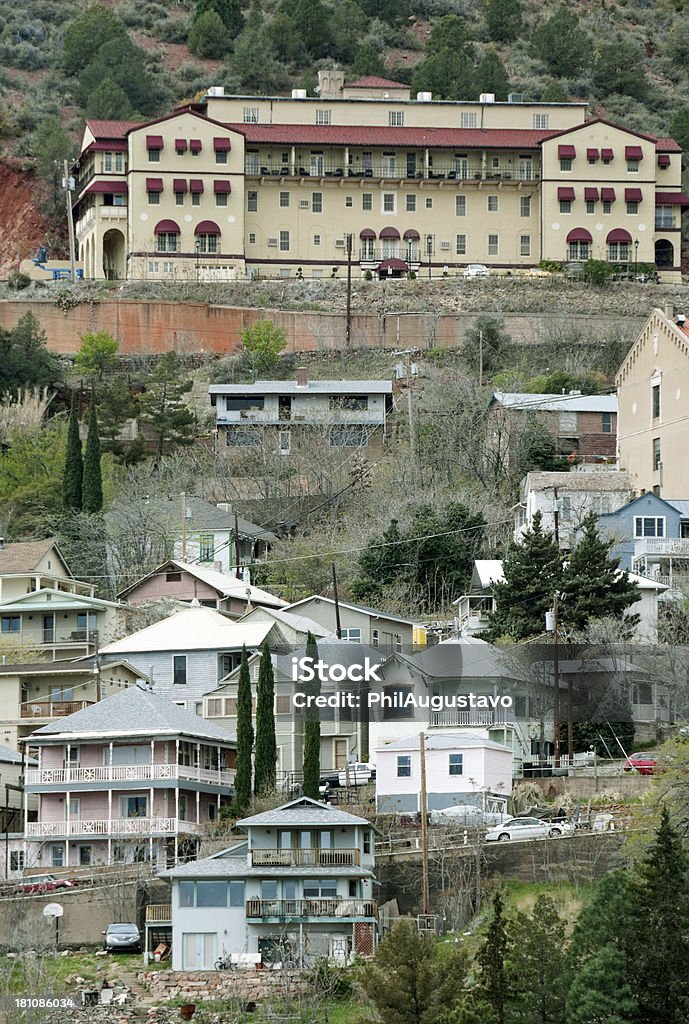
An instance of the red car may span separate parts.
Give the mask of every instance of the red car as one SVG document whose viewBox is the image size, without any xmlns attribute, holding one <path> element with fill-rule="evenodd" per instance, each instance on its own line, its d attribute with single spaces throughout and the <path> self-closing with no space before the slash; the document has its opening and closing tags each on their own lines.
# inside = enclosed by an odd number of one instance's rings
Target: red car
<svg viewBox="0 0 689 1024">
<path fill-rule="evenodd" d="M 658 761 L 654 754 L 639 752 L 631 755 L 624 764 L 624 772 L 635 770 L 641 775 L 653 775 Z"/>
<path fill-rule="evenodd" d="M 15 886 L 14 891 L 18 894 L 31 894 L 33 895 L 47 893 L 62 889 L 70 889 L 75 887 L 76 883 L 74 880 L 63 878 L 58 878 L 52 875 L 43 875 L 29 878 Z"/>
</svg>

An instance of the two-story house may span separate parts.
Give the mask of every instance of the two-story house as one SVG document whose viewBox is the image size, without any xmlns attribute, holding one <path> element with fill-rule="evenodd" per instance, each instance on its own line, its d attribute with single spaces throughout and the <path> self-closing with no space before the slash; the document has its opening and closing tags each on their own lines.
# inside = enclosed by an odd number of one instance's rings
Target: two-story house
<svg viewBox="0 0 689 1024">
<path fill-rule="evenodd" d="M 75 579 L 53 539 L 6 544 L 0 537 L 0 638 L 26 645 L 41 653 L 46 660 L 56 661 L 92 654 L 99 643 L 104 644 L 116 631 L 121 611 L 120 604 L 95 598 L 95 586 Z"/>
<path fill-rule="evenodd" d="M 166 598 L 188 603 L 195 599 L 203 606 L 214 608 L 225 613 L 232 618 L 239 618 L 256 606 L 277 609 L 286 607 L 288 602 L 252 584 L 247 580 L 222 572 L 208 564 L 199 564 L 170 559 L 131 584 L 117 595 L 119 599 L 135 605 Z"/>
<path fill-rule="evenodd" d="M 388 380 L 309 380 L 306 368 L 299 368 L 297 381 L 260 380 L 253 384 L 209 385 L 209 395 L 216 414 L 216 422 L 221 448 L 235 448 L 262 444 L 268 435 L 279 454 L 289 456 L 296 438 L 324 434 L 330 447 L 362 447 L 382 443 L 385 437 L 387 414 L 392 410 L 392 383 Z"/>
<path fill-rule="evenodd" d="M 374 859 L 374 832 L 368 820 L 306 798 L 302 798 L 241 820 L 236 824 L 247 832 L 247 841 L 204 859 L 183 864 L 162 873 L 172 881 L 172 957 L 174 970 L 211 970 L 218 955 L 259 954 L 264 964 L 289 960 L 304 966 L 323 956 L 344 964 L 354 956 L 371 956 L 376 944 L 377 903 L 372 895 Z"/>
<path fill-rule="evenodd" d="M 216 821 L 223 799 L 229 800 L 234 777 L 235 743 L 222 728 L 152 692 L 146 685 L 135 685 L 65 718 L 37 730 L 24 742 L 38 753 L 38 766 L 26 771 L 26 792 L 39 800 L 37 821 L 25 821 L 24 830 L 32 864 L 45 868 L 152 861 L 163 867 L 195 852 L 206 823 Z"/>
<path fill-rule="evenodd" d="M 600 529 L 616 541 L 612 553 L 621 558 L 621 566 L 671 588 L 678 587 L 689 579 L 689 501 L 662 498 L 651 492 L 647 492 L 622 505 L 612 512 L 599 518 Z"/>
<path fill-rule="evenodd" d="M 592 510 L 600 515 L 613 512 L 632 498 L 633 490 L 629 474 L 615 469 L 588 469 L 575 467 L 569 472 L 530 472 L 520 483 L 520 500 L 515 509 L 514 541 L 519 543 L 524 533 L 532 527 L 534 514 L 540 511 L 543 530 L 554 535 L 562 549 L 569 550 L 574 544 L 584 519 Z"/>
<path fill-rule="evenodd" d="M 393 613 L 348 602 L 339 601 L 337 609 L 334 599 L 320 595 L 313 595 L 291 604 L 286 610 L 300 614 L 315 620 L 332 633 L 337 631 L 337 613 L 339 609 L 340 638 L 351 642 L 365 644 L 375 648 L 382 648 L 383 652 L 408 650 L 426 644 L 426 632 L 423 626 Z"/>
<path fill-rule="evenodd" d="M 663 310 L 655 308 L 623 361 L 616 378 L 619 404 L 619 421 L 618 442 L 620 467 L 630 473 L 635 490 L 639 493 L 650 491 L 662 497 L 689 495 L 689 473 L 686 456 L 686 444 L 689 433 L 689 408 L 687 402 L 689 391 L 689 327 L 683 313 L 676 315 L 674 306 L 668 305 Z"/>
</svg>

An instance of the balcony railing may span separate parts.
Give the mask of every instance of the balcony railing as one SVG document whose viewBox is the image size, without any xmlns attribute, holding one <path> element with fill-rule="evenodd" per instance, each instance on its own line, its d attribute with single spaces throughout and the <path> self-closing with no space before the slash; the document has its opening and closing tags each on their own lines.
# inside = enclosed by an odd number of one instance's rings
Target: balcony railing
<svg viewBox="0 0 689 1024">
<path fill-rule="evenodd" d="M 251 863 L 253 867 L 276 866 L 316 866 L 321 867 L 344 866 L 355 866 L 359 864 L 359 850 L 350 848 L 332 849 L 302 849 L 298 850 L 284 849 L 254 849 L 250 851 Z"/>
<path fill-rule="evenodd" d="M 168 923 L 172 921 L 171 904 L 150 904 L 146 906 L 145 920 L 147 924 L 156 923 Z"/>
<path fill-rule="evenodd" d="M 410 264 L 417 264 L 424 260 L 428 261 L 428 253 L 422 253 L 418 247 L 403 247 L 399 249 L 395 247 L 382 248 L 364 247 L 359 247 L 359 255 L 358 257 L 360 262 L 379 262 L 385 259 L 401 259 Z M 435 254 L 431 252 L 431 259 Z"/>
<path fill-rule="evenodd" d="M 42 785 L 80 783 L 101 783 L 125 781 L 138 782 L 161 780 L 184 780 L 205 782 L 227 786 L 233 785 L 234 771 L 227 770 L 205 769 L 189 766 L 170 764 L 145 764 L 139 765 L 72 767 L 32 769 L 26 772 L 26 785 Z"/>
<path fill-rule="evenodd" d="M 134 836 L 139 835 L 193 833 L 198 832 L 202 826 L 194 822 L 187 822 L 177 818 L 145 817 L 108 819 L 29 822 L 26 831 L 27 838 L 52 838 L 78 836 Z"/>
<path fill-rule="evenodd" d="M 87 707 L 93 705 L 94 701 L 81 700 L 83 701 L 31 701 L 20 705 L 20 718 L 52 718 L 68 716 Z"/>
<path fill-rule="evenodd" d="M 674 555 L 682 557 L 689 557 L 689 538 L 642 538 L 635 541 L 635 557 L 639 557 L 643 555 Z"/>
<path fill-rule="evenodd" d="M 499 711 L 486 710 L 464 711 L 450 709 L 445 711 L 431 712 L 430 725 L 436 727 L 469 727 L 473 726 L 482 727 L 501 726 L 507 723 L 504 714 Z"/>
<path fill-rule="evenodd" d="M 246 902 L 246 917 L 254 919 L 277 918 L 281 919 L 294 918 L 374 918 L 377 914 L 377 903 L 373 900 L 334 898 L 312 899 L 278 900 L 251 899 Z"/>
<path fill-rule="evenodd" d="M 418 180 L 495 181 L 536 182 L 540 180 L 540 169 L 533 168 L 499 169 L 484 168 L 479 164 L 470 164 L 465 167 L 458 168 L 451 164 L 436 164 L 426 170 L 422 167 L 412 168 L 400 163 L 374 163 L 367 165 L 324 162 L 322 166 L 306 164 L 264 163 L 248 161 L 245 165 L 245 174 L 250 177 L 278 176 L 283 177 L 341 178 L 405 180 L 410 182 Z"/>
</svg>

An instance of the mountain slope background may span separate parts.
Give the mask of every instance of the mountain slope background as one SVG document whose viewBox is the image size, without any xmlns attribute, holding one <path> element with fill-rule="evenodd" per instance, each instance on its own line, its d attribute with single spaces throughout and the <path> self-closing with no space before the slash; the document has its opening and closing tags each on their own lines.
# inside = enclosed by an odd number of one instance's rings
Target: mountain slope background
<svg viewBox="0 0 689 1024">
<path fill-rule="evenodd" d="M 413 92 L 430 89 L 437 99 L 477 99 L 480 92 L 494 92 L 499 100 L 514 92 L 529 100 L 586 101 L 592 112 L 640 131 L 672 136 L 689 149 L 689 40 L 685 0 L 575 0 L 567 5 L 526 0 L 252 0 L 179 0 L 175 4 L 142 0 L 62 0 L 24 0 L 20 5 L 0 7 L 0 187 L 5 195 L 20 191 L 22 202 L 0 220 L 0 273 L 46 242 L 57 255 L 64 244 L 64 199 L 59 162 L 76 155 L 85 117 L 146 119 L 203 93 L 209 85 L 223 85 L 229 93 L 283 93 L 300 86 L 315 96 L 318 68 L 340 64 L 351 78 L 378 73 L 410 84 Z"/>
</svg>

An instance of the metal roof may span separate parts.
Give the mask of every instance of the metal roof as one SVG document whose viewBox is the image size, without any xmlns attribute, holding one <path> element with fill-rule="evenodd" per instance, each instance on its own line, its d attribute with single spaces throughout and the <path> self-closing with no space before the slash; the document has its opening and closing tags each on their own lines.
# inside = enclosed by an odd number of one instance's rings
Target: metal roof
<svg viewBox="0 0 689 1024">
<path fill-rule="evenodd" d="M 102 648 L 101 655 L 173 651 L 214 650 L 218 651 L 240 649 L 244 644 L 249 648 L 255 648 L 261 645 L 273 627 L 273 623 L 250 623 L 242 624 L 211 608 L 194 604 L 164 619 Z"/>
<path fill-rule="evenodd" d="M 452 733 L 442 734 L 429 732 L 425 734 L 425 750 L 460 750 L 464 748 L 472 748 L 481 747 L 508 752 L 511 756 L 512 752 L 510 748 L 505 745 L 465 731 L 453 731 Z M 411 736 L 393 741 L 377 748 L 376 753 L 383 752 L 387 750 L 419 750 L 419 733 Z"/>
<path fill-rule="evenodd" d="M 284 395 L 332 394 L 368 394 L 373 393 L 392 394 L 392 382 L 388 380 L 309 380 L 307 384 L 300 386 L 294 381 L 259 381 L 252 384 L 209 385 L 209 394 L 240 396 L 257 396 L 269 394 Z"/>
<path fill-rule="evenodd" d="M 242 828 L 259 826 L 294 825 L 314 826 L 316 827 L 370 825 L 368 820 L 348 813 L 311 799 L 307 797 L 302 797 L 277 808 L 239 820 L 236 824 Z"/>
<path fill-rule="evenodd" d="M 569 412 L 617 412 L 618 404 L 617 395 L 532 394 L 495 392 L 491 401 L 499 404 L 506 408 L 522 410 Z"/>
<path fill-rule="evenodd" d="M 364 613 L 376 618 L 383 618 L 409 625 L 416 625 L 416 622 L 401 617 L 395 613 L 348 602 L 338 601 L 340 607 L 346 608 Z M 293 611 L 294 609 L 312 602 L 322 602 L 333 605 L 335 604 L 335 600 L 321 595 L 312 595 L 287 606 L 287 611 Z"/>
<path fill-rule="evenodd" d="M 21 754 L 11 747 L 4 745 L 0 745 L 0 763 L 21 765 L 23 759 Z M 38 764 L 37 760 L 31 757 L 26 757 L 26 765 L 33 766 Z"/>
<path fill-rule="evenodd" d="M 244 600 L 250 599 L 254 604 L 268 604 L 277 610 L 287 606 L 287 602 L 235 576 L 224 573 L 209 566 L 186 562 L 174 559 L 170 559 L 158 566 L 153 570 L 120 592 L 118 596 L 124 597 L 147 580 L 164 573 L 168 567 L 173 567 L 192 576 L 213 588 L 221 597 L 235 597 Z"/>
<path fill-rule="evenodd" d="M 297 877 L 314 878 L 331 877 L 362 878 L 372 877 L 373 871 L 357 866 L 312 866 L 254 867 L 248 864 L 246 855 L 240 857 L 224 858 L 207 858 L 186 863 L 160 873 L 160 877 L 179 878 L 243 878 L 247 877 L 264 878 Z"/>
</svg>

